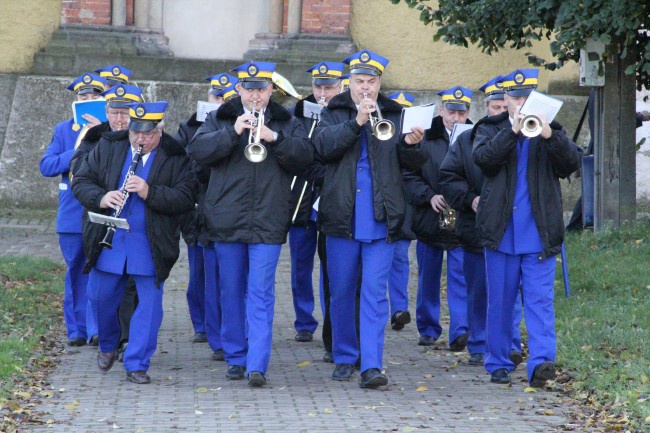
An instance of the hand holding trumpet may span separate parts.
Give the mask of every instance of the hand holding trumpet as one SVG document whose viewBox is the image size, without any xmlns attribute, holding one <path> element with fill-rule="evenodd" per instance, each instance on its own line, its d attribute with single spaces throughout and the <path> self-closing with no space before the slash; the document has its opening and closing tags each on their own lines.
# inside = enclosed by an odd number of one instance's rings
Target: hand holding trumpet
<svg viewBox="0 0 650 433">
<path fill-rule="evenodd" d="M 522 105 L 516 107 L 514 112 L 512 129 L 514 133 L 518 135 L 523 129 L 525 120 L 527 116 L 520 112 Z M 551 137 L 552 131 L 548 122 L 543 115 L 538 115 L 540 116 L 535 116 L 541 120 L 542 128 L 540 134 L 543 138 L 547 139 Z"/>
<path fill-rule="evenodd" d="M 369 98 L 367 94 L 363 94 L 363 98 L 359 103 L 359 108 L 357 112 L 356 121 L 360 127 L 367 123 L 370 119 L 370 115 L 376 111 L 376 105 L 375 101 Z"/>
</svg>

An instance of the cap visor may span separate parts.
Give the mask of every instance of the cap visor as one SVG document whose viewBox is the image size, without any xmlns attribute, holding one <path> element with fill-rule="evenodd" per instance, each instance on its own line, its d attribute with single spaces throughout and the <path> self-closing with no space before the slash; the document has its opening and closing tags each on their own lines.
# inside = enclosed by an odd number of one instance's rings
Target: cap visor
<svg viewBox="0 0 650 433">
<path fill-rule="evenodd" d="M 157 123 L 158 122 L 146 121 L 140 121 L 132 119 L 131 120 L 129 126 L 129 130 L 137 132 L 148 132 L 152 130 L 156 127 Z"/>
<path fill-rule="evenodd" d="M 122 108 L 128 109 L 130 104 L 131 104 L 135 101 L 114 101 L 112 102 L 107 102 L 107 107 L 109 108 L 113 108 L 117 109 Z"/>
<path fill-rule="evenodd" d="M 461 103 L 444 103 L 445 108 L 449 110 L 462 111 L 466 111 L 470 108 L 466 105 Z"/>
<path fill-rule="evenodd" d="M 487 95 L 485 99 L 486 101 L 493 100 L 503 100 L 504 98 L 505 93 L 494 93 L 496 94 Z"/>
<path fill-rule="evenodd" d="M 106 86 L 109 87 L 113 87 L 120 84 L 126 84 L 126 82 L 121 80 L 113 79 L 106 79 Z"/>
<path fill-rule="evenodd" d="M 214 96 L 221 96 L 220 94 L 224 88 L 222 87 L 211 87 L 209 93 Z"/>
<path fill-rule="evenodd" d="M 314 78 L 313 80 L 313 84 L 315 85 L 319 85 L 323 86 L 328 85 L 334 85 L 338 83 L 340 79 L 336 78 Z"/>
<path fill-rule="evenodd" d="M 510 96 L 515 97 L 529 96 L 534 89 L 532 88 L 528 88 L 526 89 L 513 89 L 507 90 L 507 94 Z"/>
<path fill-rule="evenodd" d="M 269 81 L 265 80 L 261 81 L 240 81 L 241 86 L 246 89 L 259 89 L 266 88 L 270 83 Z"/>
<path fill-rule="evenodd" d="M 350 74 L 362 74 L 366 75 L 379 76 L 380 74 L 377 70 L 370 68 L 356 68 L 350 70 Z"/>
<path fill-rule="evenodd" d="M 82 88 L 76 92 L 79 95 L 95 93 L 99 94 L 103 93 L 103 90 L 97 88 L 91 87 L 85 87 L 87 88 Z"/>
</svg>

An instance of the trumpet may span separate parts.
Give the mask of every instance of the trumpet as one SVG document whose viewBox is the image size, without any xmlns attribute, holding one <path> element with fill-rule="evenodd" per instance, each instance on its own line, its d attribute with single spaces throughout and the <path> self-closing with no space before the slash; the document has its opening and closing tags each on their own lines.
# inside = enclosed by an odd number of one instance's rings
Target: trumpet
<svg viewBox="0 0 650 433">
<path fill-rule="evenodd" d="M 389 119 L 384 119 L 377 103 L 375 105 L 377 116 L 370 115 L 370 121 L 373 135 L 380 140 L 384 141 L 392 138 L 395 133 L 395 125 Z M 364 92 L 363 99 L 367 98 L 368 94 Z"/>
<path fill-rule="evenodd" d="M 244 155 L 250 162 L 257 163 L 264 161 L 267 156 L 267 149 L 261 142 L 261 130 L 264 123 L 264 110 L 256 110 L 257 101 L 253 101 L 253 106 L 251 111 L 253 115 L 256 115 L 256 120 L 251 124 L 257 128 L 254 134 L 252 128 L 249 135 L 248 143 L 244 150 Z"/>
<path fill-rule="evenodd" d="M 321 96 L 318 101 L 317 103 L 320 105 L 325 106 L 327 105 L 325 101 L 325 96 Z"/>
<path fill-rule="evenodd" d="M 535 137 L 541 134 L 542 128 L 542 121 L 538 116 L 534 115 L 525 115 L 521 121 L 521 131 L 523 135 L 529 138 Z"/>
</svg>

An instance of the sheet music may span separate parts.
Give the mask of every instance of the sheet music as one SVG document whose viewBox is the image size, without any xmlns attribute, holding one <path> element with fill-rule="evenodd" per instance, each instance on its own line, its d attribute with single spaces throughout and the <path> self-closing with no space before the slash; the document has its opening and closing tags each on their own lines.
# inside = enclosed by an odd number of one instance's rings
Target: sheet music
<svg viewBox="0 0 650 433">
<path fill-rule="evenodd" d="M 402 133 L 410 133 L 413 127 L 419 127 L 425 130 L 430 129 L 435 110 L 435 104 L 430 104 L 420 106 L 407 107 L 402 110 Z"/>
<path fill-rule="evenodd" d="M 520 110 L 520 113 L 526 115 L 531 115 L 544 116 L 549 123 L 553 121 L 563 104 L 562 101 L 542 93 L 533 90 L 528 97 Z"/>
<path fill-rule="evenodd" d="M 214 103 L 203 101 L 197 101 L 197 121 L 204 122 L 207 116 L 210 112 L 218 109 L 221 104 L 217 103 Z"/>
<path fill-rule="evenodd" d="M 319 119 L 323 108 L 324 108 L 322 105 L 313 103 L 308 101 L 304 101 L 303 110 L 303 115 L 305 118 L 314 119 L 314 118 Z"/>
<path fill-rule="evenodd" d="M 474 126 L 473 124 L 459 123 L 455 123 L 450 136 L 450 145 L 452 145 L 456 140 L 460 134 L 468 130 L 471 130 Z"/>
<path fill-rule="evenodd" d="M 320 196 L 319 196 L 314 203 L 312 207 L 317 213 L 319 210 L 319 208 Z"/>
<path fill-rule="evenodd" d="M 81 125 L 84 125 L 88 123 L 82 116 L 85 114 L 89 114 L 97 118 L 102 122 L 107 122 L 106 107 L 106 99 L 100 98 L 101 99 L 82 101 L 76 101 L 72 103 L 72 107 L 74 123 Z"/>
</svg>

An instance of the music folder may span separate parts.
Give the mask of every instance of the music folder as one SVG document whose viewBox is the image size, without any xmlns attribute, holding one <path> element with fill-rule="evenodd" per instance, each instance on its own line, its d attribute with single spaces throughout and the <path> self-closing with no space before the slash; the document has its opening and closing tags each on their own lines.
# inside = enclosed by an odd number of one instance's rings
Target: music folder
<svg viewBox="0 0 650 433">
<path fill-rule="evenodd" d="M 221 104 L 204 101 L 197 101 L 197 113 L 196 118 L 198 122 L 204 122 L 208 114 L 213 111 L 218 109 Z"/>
<path fill-rule="evenodd" d="M 75 123 L 83 126 L 88 123 L 82 116 L 85 114 L 89 114 L 97 118 L 102 122 L 107 122 L 106 107 L 106 99 L 95 99 L 97 100 L 80 101 L 76 101 L 72 103 L 73 118 Z"/>
<path fill-rule="evenodd" d="M 541 115 L 545 117 L 548 123 L 552 122 L 560 110 L 563 104 L 561 100 L 549 96 L 543 93 L 533 90 L 519 110 L 522 115 L 535 115 L 539 116 Z"/>
<path fill-rule="evenodd" d="M 321 112 L 324 107 L 322 105 L 313 103 L 309 101 L 304 101 L 303 110 L 303 117 L 311 119 L 320 119 Z"/>
<path fill-rule="evenodd" d="M 124 218 L 118 218 L 104 215 L 92 212 L 88 212 L 89 219 L 91 222 L 108 226 L 111 226 L 116 228 L 120 228 L 124 229 L 128 231 L 130 228 L 128 221 Z"/>
<path fill-rule="evenodd" d="M 425 130 L 430 128 L 435 111 L 435 104 L 430 104 L 420 106 L 407 107 L 402 110 L 401 125 L 402 123 L 402 134 L 406 134 L 410 133 L 413 127 L 419 127 Z"/>
</svg>

